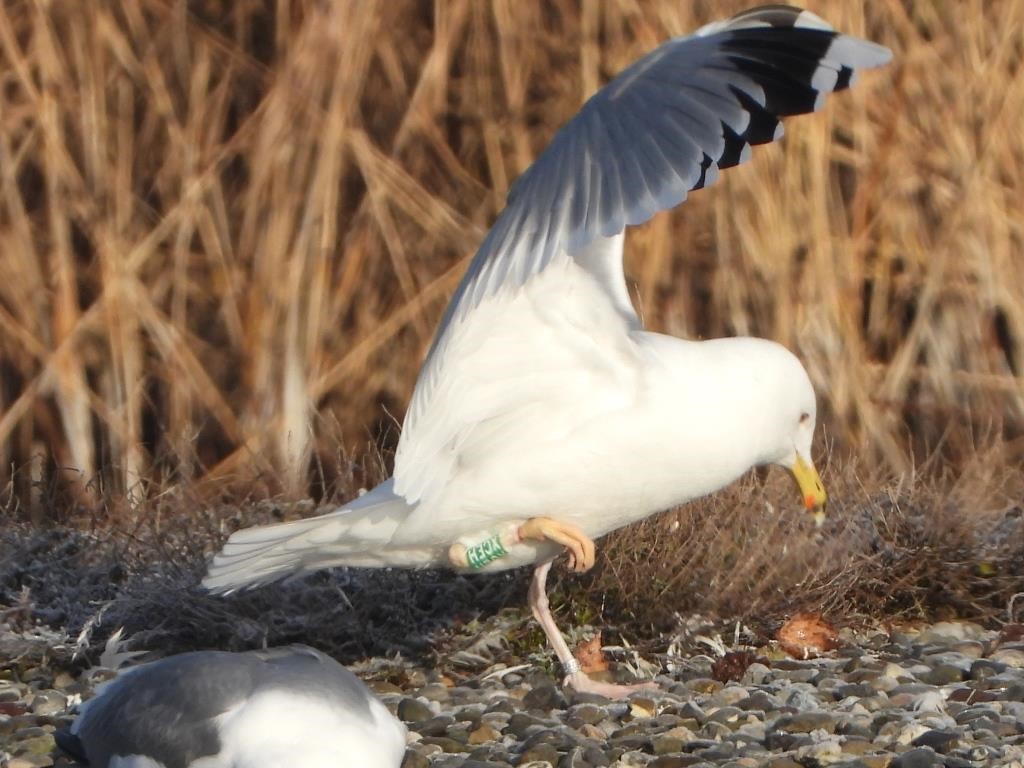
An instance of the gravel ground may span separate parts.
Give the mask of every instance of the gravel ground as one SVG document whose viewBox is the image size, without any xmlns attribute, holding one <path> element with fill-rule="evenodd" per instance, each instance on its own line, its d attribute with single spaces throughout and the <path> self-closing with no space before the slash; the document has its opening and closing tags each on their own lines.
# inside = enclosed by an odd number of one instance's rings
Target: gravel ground
<svg viewBox="0 0 1024 768">
<path fill-rule="evenodd" d="M 561 690 L 546 671 L 534 664 L 496 664 L 468 675 L 419 668 L 391 660 L 370 659 L 354 667 L 414 733 L 404 765 L 410 768 L 496 768 L 515 765 L 542 768 L 719 766 L 789 768 L 824 766 L 912 767 L 923 766 L 1024 766 L 1024 631 L 1016 624 L 995 632 L 969 623 L 946 622 L 912 630 L 844 634 L 845 646 L 818 659 L 793 660 L 770 648 L 752 649 L 753 664 L 731 665 L 740 679 L 722 682 L 713 678 L 714 655 L 695 653 L 661 657 L 660 690 L 645 691 L 619 702 Z M 102 667 L 76 672 L 70 645 L 46 629 L 18 634 L 0 625 L 0 765 L 16 768 L 75 764 L 54 752 L 52 731 L 73 721 L 75 706 L 112 672 Z"/>
</svg>

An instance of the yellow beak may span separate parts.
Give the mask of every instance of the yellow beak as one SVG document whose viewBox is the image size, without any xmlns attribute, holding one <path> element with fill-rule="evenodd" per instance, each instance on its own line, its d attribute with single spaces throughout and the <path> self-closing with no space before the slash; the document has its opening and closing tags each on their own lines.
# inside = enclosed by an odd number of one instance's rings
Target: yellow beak
<svg viewBox="0 0 1024 768">
<path fill-rule="evenodd" d="M 805 508 L 813 514 L 816 525 L 820 527 L 824 522 L 826 511 L 827 494 L 817 471 L 813 465 L 798 455 L 790 469 L 799 487 Z"/>
</svg>

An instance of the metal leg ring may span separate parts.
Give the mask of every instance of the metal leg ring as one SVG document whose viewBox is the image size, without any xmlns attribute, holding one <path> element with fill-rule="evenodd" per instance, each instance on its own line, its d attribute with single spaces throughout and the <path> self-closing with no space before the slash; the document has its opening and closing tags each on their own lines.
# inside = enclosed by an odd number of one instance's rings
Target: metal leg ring
<svg viewBox="0 0 1024 768">
<path fill-rule="evenodd" d="M 577 659 L 574 657 L 567 662 L 561 664 L 563 672 L 566 676 L 570 676 L 582 671 L 582 667 Z"/>
</svg>

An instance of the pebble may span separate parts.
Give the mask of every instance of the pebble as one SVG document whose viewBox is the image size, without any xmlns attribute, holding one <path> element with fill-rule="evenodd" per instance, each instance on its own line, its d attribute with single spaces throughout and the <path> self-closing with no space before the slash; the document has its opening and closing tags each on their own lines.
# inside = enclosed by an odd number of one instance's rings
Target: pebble
<svg viewBox="0 0 1024 768">
<path fill-rule="evenodd" d="M 33 714 L 40 715 L 52 715 L 65 711 L 67 707 L 67 697 L 63 694 L 57 691 L 49 690 L 38 692 L 32 699 L 28 707 Z"/>
<path fill-rule="evenodd" d="M 990 661 L 1016 669 L 1024 669 L 1024 650 L 1013 648 L 1000 648 L 991 654 Z"/>
<path fill-rule="evenodd" d="M 399 703 L 397 709 L 397 715 L 399 719 L 406 723 L 417 723 L 429 721 L 433 718 L 435 713 L 428 704 L 411 697 L 405 697 Z"/>
<path fill-rule="evenodd" d="M 964 768 L 981 765 L 1024 765 L 1024 649 L 1013 643 L 999 645 L 997 634 L 969 623 L 943 622 L 916 632 L 865 635 L 859 644 L 856 635 L 834 656 L 808 660 L 772 659 L 751 665 L 739 681 L 725 683 L 707 677 L 709 665 L 700 662 L 684 671 L 660 677 L 662 691 L 641 691 L 622 703 L 564 690 L 535 666 L 503 674 L 496 668 L 470 680 L 453 675 L 443 686 L 434 670 L 410 668 L 402 686 L 376 682 L 373 687 L 408 726 L 413 737 L 402 768 L 759 768 L 804 768 L 811 765 L 834 765 L 849 768 Z M 53 750 L 53 730 L 70 722 L 76 702 L 109 675 L 97 672 L 73 676 L 65 670 L 36 666 L 23 675 L 5 675 L 0 681 L 0 763 L 13 768 L 43 768 L 73 765 Z"/>
</svg>

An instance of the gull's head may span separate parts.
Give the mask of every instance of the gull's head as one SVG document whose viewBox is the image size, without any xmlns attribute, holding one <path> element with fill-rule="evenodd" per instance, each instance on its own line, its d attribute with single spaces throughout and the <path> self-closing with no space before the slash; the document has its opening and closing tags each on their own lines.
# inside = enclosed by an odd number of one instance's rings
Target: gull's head
<svg viewBox="0 0 1024 768">
<path fill-rule="evenodd" d="M 780 345 L 768 341 L 750 340 L 750 346 L 745 350 L 749 356 L 747 363 L 756 373 L 756 394 L 752 397 L 749 407 L 755 411 L 751 418 L 759 425 L 758 433 L 764 441 L 760 448 L 760 464 L 776 464 L 790 471 L 798 486 L 803 505 L 820 527 L 825 517 L 827 494 L 811 457 L 811 449 L 816 423 L 816 397 L 809 377 L 804 367 L 797 357 Z"/>
<path fill-rule="evenodd" d="M 792 433 L 791 443 L 792 447 L 781 460 L 776 462 L 790 471 L 798 486 L 804 507 L 814 518 L 816 525 L 820 527 L 823 523 L 826 515 L 827 493 L 812 460 L 810 451 L 815 422 L 814 409 L 802 410 Z"/>
<path fill-rule="evenodd" d="M 784 364 L 785 374 L 783 393 L 778 403 L 776 434 L 778 438 L 776 453 L 771 462 L 789 470 L 797 483 L 804 508 L 813 516 L 817 526 L 821 526 L 825 520 L 827 497 L 826 491 L 811 457 L 811 449 L 816 423 L 816 400 L 812 385 L 806 370 L 796 357 L 787 352 L 789 360 Z"/>
</svg>

